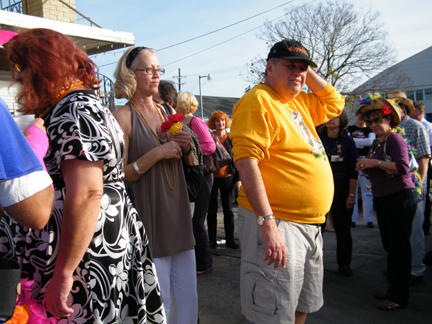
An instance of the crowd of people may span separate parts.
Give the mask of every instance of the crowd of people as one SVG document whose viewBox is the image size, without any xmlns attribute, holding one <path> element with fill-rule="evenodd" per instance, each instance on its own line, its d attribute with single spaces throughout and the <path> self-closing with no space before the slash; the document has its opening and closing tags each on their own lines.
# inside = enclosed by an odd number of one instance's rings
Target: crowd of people
<svg viewBox="0 0 432 324">
<path fill-rule="evenodd" d="M 337 241 L 336 256 L 340 275 L 350 276 L 353 242 L 350 229 L 358 223 L 359 186 L 362 194 L 363 216 L 370 228 L 374 228 L 374 207 L 384 249 L 388 254 L 385 272 L 390 282 L 389 289 L 376 292 L 378 309 L 391 310 L 408 306 L 409 286 L 423 281 L 425 249 L 424 232 L 428 233 L 430 207 L 428 170 L 432 139 L 432 126 L 424 118 L 424 104 L 414 103 L 401 91 L 393 91 L 386 95 L 369 94 L 359 99 L 355 125 L 349 126 L 344 97 L 316 72 L 308 50 L 298 41 L 285 39 L 273 45 L 268 55 L 264 80 L 244 95 L 234 108 L 232 120 L 222 111 L 213 112 L 207 123 L 193 115 L 199 104 L 190 92 L 177 92 L 172 83 L 160 79 L 165 71 L 160 65 L 155 50 L 145 47 L 133 47 L 124 52 L 116 67 L 114 90 L 116 98 L 127 99 L 126 105 L 111 113 L 94 93 L 98 89 L 97 66 L 68 37 L 49 29 L 30 29 L 19 34 L 1 31 L 11 65 L 12 81 L 20 86 L 17 98 L 22 114 L 35 114 L 38 118 L 24 131 L 19 130 L 1 99 L 0 112 L 5 123 L 1 131 L 0 207 L 3 215 L 0 226 L 0 257 L 17 261 L 27 289 L 25 299 L 35 301 L 47 322 L 54 323 L 62 319 L 78 323 L 145 323 L 194 324 L 199 322 L 197 277 L 215 269 L 210 250 L 217 247 L 217 214 L 219 192 L 222 206 L 226 248 L 241 249 L 240 291 L 242 313 L 253 323 L 305 323 L 307 314 L 318 311 L 323 305 L 323 233 L 327 217 L 332 219 Z M 214 172 L 204 172 L 198 198 L 193 202 L 189 199 L 184 167 L 203 163 L 196 157 L 213 155 L 217 148 L 215 137 L 233 160 Z M 181 113 L 180 129 L 166 132 L 162 125 Z M 237 224 L 240 244 L 236 243 L 233 205 L 238 195 Z M 310 93 L 302 91 L 306 84 Z"/>
</svg>

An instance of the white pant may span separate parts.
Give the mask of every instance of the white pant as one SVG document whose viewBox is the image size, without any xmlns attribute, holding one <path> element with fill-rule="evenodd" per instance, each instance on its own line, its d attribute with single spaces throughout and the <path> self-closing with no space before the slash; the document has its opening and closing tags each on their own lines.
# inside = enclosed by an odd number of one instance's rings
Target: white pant
<svg viewBox="0 0 432 324">
<path fill-rule="evenodd" d="M 195 254 L 194 249 L 171 256 L 167 257 L 155 258 L 154 261 L 159 281 L 160 287 L 168 324 L 195 324 L 198 320 L 198 306 L 197 283 L 196 271 Z"/>
<path fill-rule="evenodd" d="M 426 267 L 423 262 L 425 255 L 425 239 L 423 229 L 424 216 L 425 204 L 425 199 L 417 204 L 417 208 L 416 212 L 415 217 L 412 224 L 412 231 L 410 239 L 412 254 L 412 261 L 411 274 L 415 276 L 423 276 L 426 269 Z M 423 184 L 422 191 L 426 194 L 427 185 L 425 180 Z"/>
<path fill-rule="evenodd" d="M 367 222 L 373 222 L 374 217 L 373 204 L 373 198 L 372 193 L 371 184 L 370 180 L 365 177 L 364 174 L 360 175 L 360 173 L 358 179 L 361 186 L 362 197 L 363 215 L 363 219 L 366 220 L 367 218 Z M 358 185 L 356 191 L 356 201 L 353 212 L 352 217 L 352 222 L 358 222 Z"/>
</svg>

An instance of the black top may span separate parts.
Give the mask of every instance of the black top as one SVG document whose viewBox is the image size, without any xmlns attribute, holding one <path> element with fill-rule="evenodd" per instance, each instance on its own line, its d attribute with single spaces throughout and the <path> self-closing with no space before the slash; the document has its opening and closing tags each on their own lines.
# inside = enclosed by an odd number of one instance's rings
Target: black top
<svg viewBox="0 0 432 324">
<path fill-rule="evenodd" d="M 240 181 L 240 176 L 235 166 L 232 150 L 233 147 L 232 140 L 231 140 L 228 135 L 227 138 L 225 142 L 225 146 L 232 159 L 232 160 L 229 165 L 230 167 L 230 172 L 233 176 L 233 180 L 236 181 Z"/>
<path fill-rule="evenodd" d="M 333 177 L 335 185 L 343 184 L 350 179 L 357 179 L 358 175 L 356 168 L 357 157 L 358 157 L 355 143 L 352 137 L 348 135 L 345 137 L 331 138 L 324 134 L 320 134 L 321 140 L 325 148 L 331 167 L 333 173 Z"/>
<path fill-rule="evenodd" d="M 347 128 L 354 140 L 359 139 L 363 139 L 368 138 L 370 133 L 372 132 L 370 128 L 370 127 L 361 128 L 356 126 L 357 125 L 352 125 L 347 127 Z M 369 151 L 370 147 L 371 146 L 364 146 L 363 148 L 359 148 L 357 147 L 358 152 L 358 156 L 366 156 Z"/>
</svg>

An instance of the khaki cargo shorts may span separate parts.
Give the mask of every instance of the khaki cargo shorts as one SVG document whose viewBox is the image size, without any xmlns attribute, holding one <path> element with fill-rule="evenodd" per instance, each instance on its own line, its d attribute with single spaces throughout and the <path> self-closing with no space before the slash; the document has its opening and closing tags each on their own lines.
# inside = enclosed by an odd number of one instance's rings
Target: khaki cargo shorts
<svg viewBox="0 0 432 324">
<path fill-rule="evenodd" d="M 295 311 L 309 313 L 318 311 L 323 306 L 323 296 L 322 292 L 323 282 L 322 237 L 319 226 L 296 223 L 277 219 L 278 227 L 286 246 L 287 254 L 287 265 L 284 270 L 280 265 L 275 271 L 273 263 L 270 267 L 264 262 L 265 250 L 261 229 L 257 222 L 255 213 L 239 206 L 237 223 L 241 245 L 241 278 L 240 287 L 242 312 L 248 320 L 254 323 L 295 323 Z"/>
</svg>

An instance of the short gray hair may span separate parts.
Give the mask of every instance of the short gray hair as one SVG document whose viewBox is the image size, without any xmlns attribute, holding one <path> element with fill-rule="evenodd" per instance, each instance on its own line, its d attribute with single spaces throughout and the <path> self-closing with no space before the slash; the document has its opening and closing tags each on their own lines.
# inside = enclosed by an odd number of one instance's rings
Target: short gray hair
<svg viewBox="0 0 432 324">
<path fill-rule="evenodd" d="M 280 59 L 281 58 L 271 58 L 267 61 L 269 62 L 273 64 L 273 65 L 277 65 Z M 266 67 L 264 77 L 267 77 L 267 64 Z"/>
</svg>

